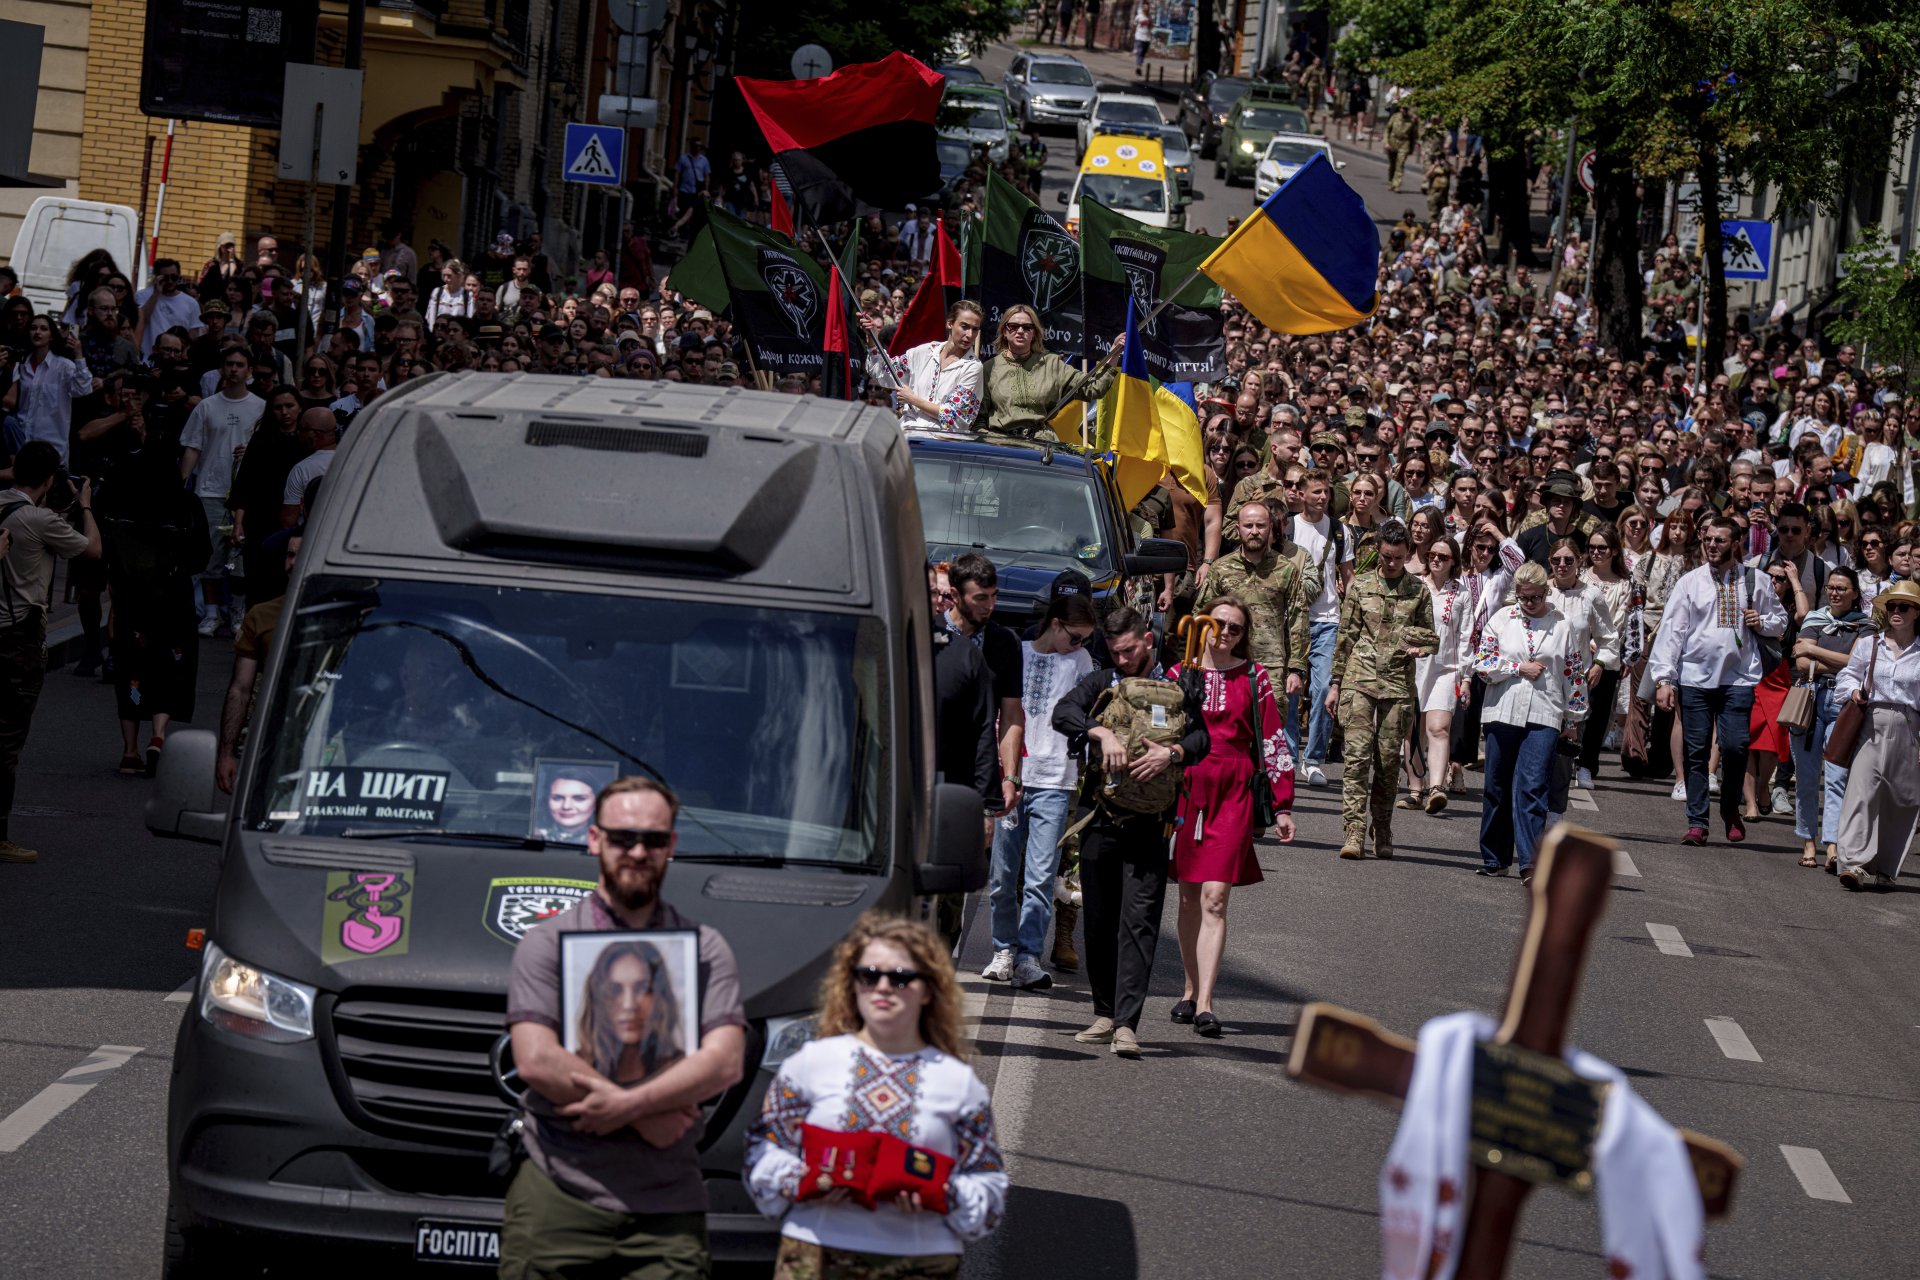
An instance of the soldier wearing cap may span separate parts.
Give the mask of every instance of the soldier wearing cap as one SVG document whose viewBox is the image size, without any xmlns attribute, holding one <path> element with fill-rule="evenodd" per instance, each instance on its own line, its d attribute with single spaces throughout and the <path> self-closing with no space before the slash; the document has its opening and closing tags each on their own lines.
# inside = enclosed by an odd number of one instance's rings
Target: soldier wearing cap
<svg viewBox="0 0 1920 1280">
<path fill-rule="evenodd" d="M 1577 473 L 1562 469 L 1549 473 L 1541 492 L 1545 514 L 1532 521 L 1518 533 L 1515 540 L 1527 558 L 1545 568 L 1552 543 L 1562 537 L 1573 537 L 1585 540 L 1598 525 L 1598 520 L 1580 510 L 1584 492 L 1582 479 Z"/>
<path fill-rule="evenodd" d="M 1393 857 L 1391 823 L 1400 753 L 1413 725 L 1415 660 L 1437 649 L 1432 598 L 1419 579 L 1405 571 L 1412 541 L 1406 524 L 1390 519 L 1377 531 L 1377 568 L 1354 577 L 1342 606 L 1325 710 L 1338 716 L 1344 734 L 1343 823 L 1345 837 L 1339 855 L 1346 859 L 1362 858 L 1370 813 L 1376 857 Z"/>
<path fill-rule="evenodd" d="M 1324 430 L 1311 435 L 1309 451 L 1315 467 L 1328 471 L 1330 486 L 1329 515 L 1336 520 L 1344 520 L 1349 508 L 1349 487 L 1344 471 L 1345 439 L 1332 430 Z"/>
</svg>

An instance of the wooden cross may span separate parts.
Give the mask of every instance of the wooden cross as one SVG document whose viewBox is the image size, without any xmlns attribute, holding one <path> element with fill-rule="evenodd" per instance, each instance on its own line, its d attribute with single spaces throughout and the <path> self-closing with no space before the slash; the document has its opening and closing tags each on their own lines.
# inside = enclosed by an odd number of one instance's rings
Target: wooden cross
<svg viewBox="0 0 1920 1280">
<path fill-rule="evenodd" d="M 1562 822 L 1544 840 L 1531 886 L 1531 909 L 1515 968 L 1505 1013 L 1493 1040 L 1557 1058 L 1561 1054 L 1591 934 L 1603 910 L 1612 875 L 1613 844 L 1604 837 Z M 1324 1088 L 1360 1095 L 1399 1108 L 1410 1087 L 1417 1044 L 1360 1015 L 1323 1001 L 1303 1008 L 1287 1068 L 1290 1077 Z M 1473 1173 L 1458 1275 L 1462 1280 L 1499 1280 L 1504 1276 L 1520 1211 L 1533 1183 L 1475 1165 Z M 1708 1219 L 1727 1215 L 1743 1158 L 1718 1140 L 1682 1130 Z"/>
</svg>

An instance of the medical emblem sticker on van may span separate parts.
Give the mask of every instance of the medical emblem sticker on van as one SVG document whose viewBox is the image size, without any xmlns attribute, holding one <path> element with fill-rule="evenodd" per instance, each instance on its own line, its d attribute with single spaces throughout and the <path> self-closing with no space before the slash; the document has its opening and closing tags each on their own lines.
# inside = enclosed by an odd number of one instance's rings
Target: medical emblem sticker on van
<svg viewBox="0 0 1920 1280">
<path fill-rule="evenodd" d="M 566 910 L 590 894 L 597 884 L 592 880 L 544 877 L 510 877 L 493 879 L 490 883 L 483 920 L 488 931 L 505 943 L 515 944 L 538 924 Z"/>
<path fill-rule="evenodd" d="M 449 774 L 441 772 L 350 767 L 310 768 L 301 801 L 301 816 L 308 820 L 339 820 L 439 825 L 445 807 Z"/>
<path fill-rule="evenodd" d="M 375 956 L 399 956 L 409 950 L 413 883 L 405 875 L 394 872 L 328 871 L 326 884 L 327 894 L 323 907 L 321 958 L 328 965 Z"/>
</svg>

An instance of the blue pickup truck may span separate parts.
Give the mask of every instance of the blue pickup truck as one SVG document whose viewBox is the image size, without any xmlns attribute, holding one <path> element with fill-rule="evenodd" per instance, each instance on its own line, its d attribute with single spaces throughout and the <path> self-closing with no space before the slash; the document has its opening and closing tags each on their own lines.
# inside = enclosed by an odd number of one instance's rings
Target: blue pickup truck
<svg viewBox="0 0 1920 1280">
<path fill-rule="evenodd" d="M 1018 631 L 1044 607 L 1048 588 L 1063 570 L 1075 569 L 1089 580 L 1102 615 L 1126 601 L 1129 582 L 1186 568 L 1186 547 L 1175 539 L 1137 539 L 1105 458 L 1070 445 L 999 436 L 916 431 L 908 433 L 929 561 L 948 561 L 975 550 L 995 563 L 1000 581 L 997 615 Z"/>
</svg>

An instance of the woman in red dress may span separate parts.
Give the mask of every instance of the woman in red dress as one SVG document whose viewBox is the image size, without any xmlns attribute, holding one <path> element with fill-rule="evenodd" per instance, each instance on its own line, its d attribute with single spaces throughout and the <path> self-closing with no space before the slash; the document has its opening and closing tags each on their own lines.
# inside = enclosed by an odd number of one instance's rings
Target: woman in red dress
<svg viewBox="0 0 1920 1280">
<path fill-rule="evenodd" d="M 1204 683 L 1203 709 L 1212 744 L 1206 757 L 1186 771 L 1173 852 L 1173 878 L 1179 885 L 1178 935 L 1185 980 L 1183 999 L 1171 1011 L 1174 1022 L 1191 1023 L 1200 1036 L 1219 1037 L 1222 1026 L 1211 1005 L 1225 945 L 1227 904 L 1232 887 L 1262 880 L 1252 841 L 1267 832 L 1256 828 L 1252 786 L 1259 785 L 1253 755 L 1258 750 L 1273 797 L 1277 838 L 1290 843 L 1296 833 L 1291 811 L 1295 769 L 1284 739 L 1284 715 L 1279 711 L 1267 670 L 1249 658 L 1250 613 L 1238 599 L 1223 596 L 1207 612 L 1219 625 L 1194 665 Z"/>
</svg>

